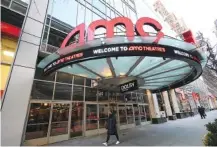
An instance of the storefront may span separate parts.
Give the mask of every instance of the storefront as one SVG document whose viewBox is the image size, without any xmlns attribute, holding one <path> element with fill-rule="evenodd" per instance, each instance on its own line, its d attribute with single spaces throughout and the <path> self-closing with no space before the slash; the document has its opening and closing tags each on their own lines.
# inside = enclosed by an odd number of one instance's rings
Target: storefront
<svg viewBox="0 0 217 147">
<path fill-rule="evenodd" d="M 130 5 L 126 2 L 121 1 L 118 3 L 109 3 L 100 0 L 82 1 L 73 0 L 66 2 L 49 0 L 41 0 L 39 1 L 31 1 L 26 13 L 22 33 L 20 36 L 16 54 L 14 54 L 14 62 L 3 99 L 2 110 L 2 117 L 3 145 L 43 145 L 82 136 L 88 136 L 105 133 L 106 131 L 104 125 L 110 109 L 116 112 L 118 130 L 121 130 L 147 124 L 151 122 L 162 123 L 167 121 L 167 116 L 171 116 L 173 112 L 170 107 L 168 92 L 172 94 L 174 100 L 175 96 L 173 89 L 189 83 L 198 78 L 201 74 L 206 61 L 202 54 L 197 50 L 195 45 L 173 37 L 166 36 L 162 30 L 163 26 L 155 19 L 144 16 L 138 18 L 135 7 L 134 1 Z M 133 90 L 128 86 L 124 87 L 124 93 L 120 86 L 136 80 L 136 85 Z M 13 53 L 5 53 L 11 56 Z M 19 118 L 15 122 L 13 118 Z M 151 31 L 156 33 L 148 33 L 151 29 Z M 147 29 L 144 25 L 148 25 Z"/>
<path fill-rule="evenodd" d="M 116 114 L 117 123 L 119 130 L 135 127 L 137 125 L 144 125 L 150 122 L 150 117 L 148 99 L 145 91 L 130 92 L 125 94 L 103 90 L 91 87 L 91 79 L 80 77 L 58 72 L 50 76 L 45 79 L 36 79 L 35 78 L 31 95 L 29 112 L 25 136 L 25 145 L 40 145 L 47 144 L 80 136 L 88 136 L 105 133 L 106 130 L 104 125 L 108 115 L 108 110 L 114 110 Z M 37 72 L 35 77 L 37 78 Z"/>
</svg>

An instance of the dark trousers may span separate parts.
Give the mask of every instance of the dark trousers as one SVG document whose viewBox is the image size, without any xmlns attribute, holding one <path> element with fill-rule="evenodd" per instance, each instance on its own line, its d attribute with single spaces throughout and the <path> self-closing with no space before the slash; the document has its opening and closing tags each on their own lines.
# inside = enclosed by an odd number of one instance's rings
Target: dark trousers
<svg viewBox="0 0 217 147">
<path fill-rule="evenodd" d="M 107 138 L 106 142 L 108 143 L 108 142 L 110 138 L 110 134 L 108 132 L 107 134 Z M 119 137 L 116 131 L 114 134 L 116 137 L 119 142 Z"/>
<path fill-rule="evenodd" d="M 204 118 L 205 120 L 205 114 L 203 113 L 199 113 L 201 117 L 202 120 Z"/>
</svg>

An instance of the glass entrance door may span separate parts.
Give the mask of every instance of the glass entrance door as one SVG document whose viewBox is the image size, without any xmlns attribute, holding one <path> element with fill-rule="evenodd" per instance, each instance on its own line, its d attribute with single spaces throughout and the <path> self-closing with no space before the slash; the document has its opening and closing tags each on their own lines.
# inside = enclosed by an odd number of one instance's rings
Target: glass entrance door
<svg viewBox="0 0 217 147">
<path fill-rule="evenodd" d="M 73 137 L 82 136 L 83 134 L 83 119 L 84 107 L 83 102 L 72 102 L 71 117 L 70 133 L 70 137 L 72 138 Z"/>
<path fill-rule="evenodd" d="M 141 124 L 140 117 L 139 108 L 137 104 L 133 104 L 134 112 L 135 123 L 136 125 L 140 125 Z"/>
</svg>

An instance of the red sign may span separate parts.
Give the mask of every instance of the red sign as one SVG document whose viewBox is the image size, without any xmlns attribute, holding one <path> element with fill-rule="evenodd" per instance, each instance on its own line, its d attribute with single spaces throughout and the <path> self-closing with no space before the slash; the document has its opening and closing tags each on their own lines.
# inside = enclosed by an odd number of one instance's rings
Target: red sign
<svg viewBox="0 0 217 147">
<path fill-rule="evenodd" d="M 192 96 L 194 100 L 198 100 L 200 97 L 198 93 L 192 92 Z"/>
<path fill-rule="evenodd" d="M 12 37 L 17 37 L 18 38 L 20 34 L 21 30 L 21 29 L 17 27 L 7 23 L 3 22 L 1 22 L 1 32 L 6 34 L 9 35 L 14 36 Z"/>
<path fill-rule="evenodd" d="M 184 41 L 190 43 L 195 44 L 195 40 L 193 35 L 191 31 L 190 30 L 182 34 L 184 38 Z"/>
<path fill-rule="evenodd" d="M 145 32 L 143 28 L 143 25 L 147 25 L 151 26 L 157 31 L 156 38 L 154 42 L 156 43 L 165 35 L 163 34 L 165 33 L 161 32 L 162 28 L 161 24 L 157 21 L 151 18 L 147 17 L 143 17 L 138 20 L 135 25 L 135 32 L 134 30 L 134 26 L 131 20 L 132 19 L 130 19 L 126 17 L 117 17 L 115 18 L 110 20 L 106 20 L 102 19 L 101 20 L 97 20 L 91 23 L 88 27 L 87 31 L 85 31 L 85 24 L 83 23 L 79 25 L 69 33 L 62 43 L 61 48 L 66 48 L 64 47 L 68 46 L 70 38 L 75 37 L 78 33 L 79 35 L 79 39 L 78 44 L 80 45 L 84 44 L 85 40 L 85 32 L 87 32 L 87 41 L 90 41 L 94 39 L 94 33 L 96 29 L 102 27 L 106 29 L 106 38 L 110 38 L 114 37 L 114 27 L 118 25 L 124 25 L 126 29 L 126 35 L 128 39 L 130 41 L 134 39 L 135 33 L 140 36 L 145 36 L 143 37 L 149 36 L 149 33 Z M 75 47 L 76 44 L 74 43 L 75 44 L 70 45 L 70 47 Z"/>
</svg>

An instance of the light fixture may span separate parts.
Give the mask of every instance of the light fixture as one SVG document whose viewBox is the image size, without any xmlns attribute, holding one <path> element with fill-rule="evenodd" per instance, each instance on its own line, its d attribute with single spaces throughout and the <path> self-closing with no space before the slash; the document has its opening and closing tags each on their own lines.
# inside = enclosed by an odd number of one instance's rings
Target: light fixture
<svg viewBox="0 0 217 147">
<path fill-rule="evenodd" d="M 14 57 L 14 52 L 8 51 L 3 51 L 3 54 L 7 56 Z"/>
</svg>

